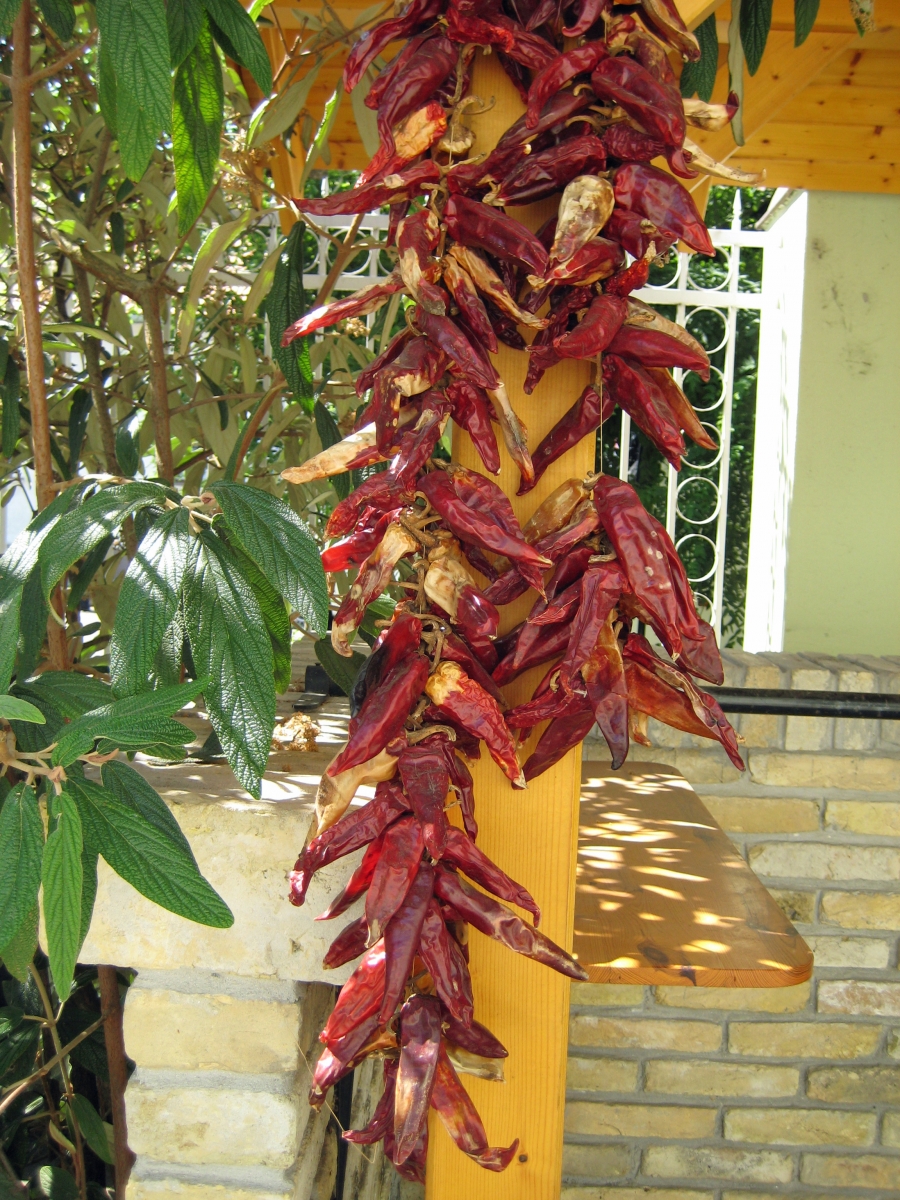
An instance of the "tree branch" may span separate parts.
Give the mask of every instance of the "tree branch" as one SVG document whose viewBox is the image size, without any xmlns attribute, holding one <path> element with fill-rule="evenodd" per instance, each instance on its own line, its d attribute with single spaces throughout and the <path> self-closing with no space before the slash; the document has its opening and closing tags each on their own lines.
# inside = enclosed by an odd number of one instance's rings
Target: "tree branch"
<svg viewBox="0 0 900 1200">
<path fill-rule="evenodd" d="M 160 294 L 156 287 L 150 287 L 140 296 L 140 302 L 144 318 L 144 331 L 150 363 L 150 413 L 153 424 L 156 449 L 157 470 L 159 477 L 171 485 L 174 481 L 174 468 L 171 445 L 165 348 L 162 333 Z"/>
<path fill-rule="evenodd" d="M 101 1006 L 107 1015 L 104 1025 L 104 1032 L 109 1070 L 110 1096 L 114 1137 L 115 1177 L 115 1200 L 126 1200 L 126 1189 L 130 1173 L 136 1157 L 128 1145 L 125 1099 L 125 1089 L 127 1082 L 127 1067 L 123 1031 L 123 1016 L 116 967 L 100 964 L 98 971 Z"/>
<path fill-rule="evenodd" d="M 14 23 L 12 77 L 11 81 L 14 147 L 14 213 L 19 292 L 24 328 L 25 356 L 31 418 L 31 429 L 38 507 L 43 508 L 54 499 L 49 416 L 44 370 L 42 336 L 39 306 L 38 278 L 32 210 L 31 79 L 30 75 L 31 21 L 30 0 L 24 0 Z M 68 657 L 63 613 L 59 611 L 57 618 L 48 620 L 48 647 L 51 666 L 56 670 L 67 670 Z"/>
</svg>

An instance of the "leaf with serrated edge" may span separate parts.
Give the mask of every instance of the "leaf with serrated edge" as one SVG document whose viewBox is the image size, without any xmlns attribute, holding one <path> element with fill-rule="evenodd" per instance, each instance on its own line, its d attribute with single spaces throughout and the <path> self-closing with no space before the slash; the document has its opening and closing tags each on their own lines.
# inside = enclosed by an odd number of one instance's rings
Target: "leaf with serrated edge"
<svg viewBox="0 0 900 1200">
<path fill-rule="evenodd" d="M 37 948 L 38 937 L 39 907 L 36 900 L 13 938 L 4 946 L 0 947 L 0 958 L 12 976 L 20 982 L 27 982 L 30 977 L 29 968 Z"/>
<path fill-rule="evenodd" d="M 202 211 L 213 182 L 216 167 L 219 160 L 224 98 L 221 64 L 213 42 L 206 16 L 194 47 L 175 74 L 172 125 L 172 140 L 176 182 L 179 236 L 186 234 Z"/>
<path fill-rule="evenodd" d="M 211 679 L 203 694 L 210 719 L 237 779 L 250 793 L 259 799 L 262 775 L 266 767 L 275 715 L 272 649 L 255 594 L 222 541 L 204 530 L 195 540 L 193 556 L 186 573 L 183 595 L 184 618 L 195 668 Z"/>
<path fill-rule="evenodd" d="M 184 571 L 191 545 L 188 511 L 181 508 L 166 512 L 150 529 L 141 541 L 125 575 L 118 600 L 110 648 L 110 676 L 117 696 L 131 695 L 146 688 L 153 662 L 177 608 Z"/>
<path fill-rule="evenodd" d="M 104 738 L 118 745 L 135 747 L 147 743 L 160 743 L 174 746 L 183 745 L 193 739 L 193 733 L 185 726 L 169 718 L 203 690 L 206 680 L 198 680 L 129 696 L 85 713 L 67 726 L 54 747 L 52 764 L 65 766 L 87 752 L 97 739 Z"/>
<path fill-rule="evenodd" d="M 48 597 L 65 572 L 80 558 L 87 554 L 101 541 L 119 528 L 125 518 L 146 505 L 162 503 L 166 497 L 165 489 L 159 485 L 147 482 L 131 482 L 102 490 L 83 502 L 77 509 L 62 516 L 43 540 L 39 550 L 44 596 Z"/>
<path fill-rule="evenodd" d="M 771 24 L 773 0 L 741 0 L 740 19 L 740 35 L 748 70 L 751 76 L 756 74 L 764 53 Z"/>
<path fill-rule="evenodd" d="M 298 612 L 316 633 L 324 633 L 327 623 L 328 607 L 327 585 L 316 545 L 307 527 L 287 504 L 266 492 L 241 484 L 220 482 L 210 486 L 222 510 L 226 526 L 242 548 L 270 580 L 294 611 Z"/>
<path fill-rule="evenodd" d="M 164 0 L 97 0 L 96 11 L 102 42 L 109 54 L 116 78 L 116 120 L 122 166 L 129 178 L 137 181 L 143 176 L 160 134 L 169 125 L 171 114 L 170 54 Z"/>
<path fill-rule="evenodd" d="M 794 0 L 795 39 L 794 43 L 796 48 L 805 41 L 812 29 L 818 14 L 820 0 Z"/>
<path fill-rule="evenodd" d="M 20 783 L 7 796 L 0 814 L 0 947 L 4 947 L 15 937 L 36 900 L 41 880 L 41 862 L 44 836 L 42 823 L 34 790 Z"/>
<path fill-rule="evenodd" d="M 180 845 L 116 798 L 109 790 L 88 780 L 70 780 L 69 784 L 78 805 L 83 827 L 85 843 L 98 852 L 117 873 L 151 901 L 172 912 L 198 923 L 218 928 L 229 928 L 233 922 L 232 912 L 201 874 L 193 860 Z"/>
<path fill-rule="evenodd" d="M 152 786 L 137 770 L 118 760 L 113 760 L 104 764 L 101 770 L 102 783 L 121 802 L 139 814 L 150 824 L 157 828 L 174 842 L 178 843 L 186 854 L 193 858 L 193 853 L 188 842 L 168 807 Z"/>
<path fill-rule="evenodd" d="M 268 53 L 256 26 L 238 0 L 204 0 L 207 11 L 221 32 L 227 37 L 229 48 L 236 60 L 248 69 L 264 95 L 272 91 L 273 83 L 271 65 Z"/>
<path fill-rule="evenodd" d="M 718 67 L 718 39 L 715 14 L 700 24 L 694 31 L 701 49 L 701 56 L 698 61 L 685 63 L 683 67 L 680 82 L 681 95 L 691 97 L 696 93 L 700 98 L 708 102 L 711 98 Z"/>
<path fill-rule="evenodd" d="M 204 11 L 202 0 L 167 0 L 166 11 L 171 66 L 175 70 L 181 65 L 194 48 L 204 21 Z"/>
<path fill-rule="evenodd" d="M 80 816 L 74 798 L 64 790 L 54 803 L 58 816 L 55 827 L 51 829 L 44 847 L 42 870 L 43 906 L 51 973 L 58 995 L 62 1001 L 69 996 L 80 945 L 83 868 L 82 863 L 82 832 Z"/>
</svg>

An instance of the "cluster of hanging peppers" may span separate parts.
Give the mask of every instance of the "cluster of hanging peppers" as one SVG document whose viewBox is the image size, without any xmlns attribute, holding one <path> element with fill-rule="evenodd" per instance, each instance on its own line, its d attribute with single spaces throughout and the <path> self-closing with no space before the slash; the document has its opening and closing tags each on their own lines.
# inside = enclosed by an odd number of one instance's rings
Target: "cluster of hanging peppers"
<svg viewBox="0 0 900 1200">
<path fill-rule="evenodd" d="M 397 266 L 388 279 L 306 315 L 285 332 L 284 343 L 380 308 L 397 291 L 412 297 L 406 327 L 358 378 L 357 393 L 367 400 L 352 435 L 283 475 L 299 483 L 388 462 L 335 507 L 327 526 L 326 572 L 358 571 L 333 620 L 332 645 L 344 656 L 369 604 L 392 582 L 402 561 L 406 592 L 353 687 L 349 742 L 328 767 L 317 796 L 318 828 L 291 873 L 291 901 L 302 905 L 314 871 L 360 849 L 361 863 L 321 919 L 334 919 L 364 896 L 364 913 L 338 933 L 324 960 L 332 968 L 360 959 L 322 1033 L 310 1102 L 321 1106 L 329 1087 L 370 1054 L 384 1058 L 384 1093 L 367 1128 L 344 1135 L 358 1144 L 380 1141 L 401 1175 L 423 1180 L 430 1107 L 462 1150 L 486 1169 L 504 1170 L 518 1147 L 492 1148 L 458 1073 L 502 1079 L 503 1045 L 475 1020 L 467 947 L 468 926 L 575 979 L 587 978 L 579 963 L 537 929 L 540 913 L 532 896 L 479 851 L 472 778 L 466 764 L 485 747 L 516 788 L 523 788 L 599 726 L 619 767 L 632 739 L 647 744 L 647 718 L 718 741 L 742 770 L 736 735 L 713 697 L 694 681 L 724 679 L 714 631 L 697 613 L 689 582 L 670 538 L 627 483 L 604 475 L 564 482 L 521 527 L 506 496 L 490 478 L 501 465 L 495 424 L 521 474 L 520 495 L 532 489 L 550 465 L 622 407 L 677 469 L 688 438 L 716 448 L 668 368 L 709 373 L 708 355 L 694 337 L 632 296 L 676 241 L 703 255 L 715 250 L 690 195 L 677 179 L 711 167 L 686 136 L 687 124 L 721 129 L 736 107 L 682 100 L 669 59 L 670 49 L 691 60 L 700 52 L 670 0 L 643 0 L 627 8 L 596 0 L 412 0 L 399 16 L 362 35 L 347 60 L 343 79 L 349 91 L 389 43 L 410 39 L 374 82 L 365 103 L 376 110 L 382 145 L 356 187 L 324 198 L 296 200 L 299 209 L 322 217 L 388 207 Z M 501 342 L 529 354 L 526 393 L 562 358 L 591 359 L 597 375 L 533 452 L 490 355 Z M 489 154 L 471 154 L 475 138 L 465 124 L 471 59 L 481 48 L 496 54 L 528 107 Z M 468 432 L 488 475 L 433 459 L 449 419 Z M 562 192 L 557 214 L 535 235 L 504 210 Z M 500 687 L 542 663 L 548 668 L 530 700 L 510 709 Z M 532 589 L 538 595 L 526 620 L 501 637 L 499 608 Z M 633 625 L 652 628 L 671 658 L 661 658 Z M 349 807 L 363 783 L 375 786 L 371 802 Z M 521 766 L 521 749 L 545 726 Z M 672 174 L 650 164 L 664 156 Z M 531 925 L 506 905 L 531 913 Z"/>
</svg>

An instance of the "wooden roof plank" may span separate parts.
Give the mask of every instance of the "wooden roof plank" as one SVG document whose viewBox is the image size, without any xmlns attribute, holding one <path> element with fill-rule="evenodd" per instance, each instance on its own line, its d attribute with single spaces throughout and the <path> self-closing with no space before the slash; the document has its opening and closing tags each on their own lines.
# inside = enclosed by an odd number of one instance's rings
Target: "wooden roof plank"
<svg viewBox="0 0 900 1200">
<path fill-rule="evenodd" d="M 671 768 L 645 763 L 628 764 L 616 774 L 593 762 L 583 766 L 575 914 L 574 952 L 594 983 L 690 984 L 707 987 L 778 987 L 800 983 L 811 976 L 813 953 L 741 857 L 684 778 Z"/>
</svg>

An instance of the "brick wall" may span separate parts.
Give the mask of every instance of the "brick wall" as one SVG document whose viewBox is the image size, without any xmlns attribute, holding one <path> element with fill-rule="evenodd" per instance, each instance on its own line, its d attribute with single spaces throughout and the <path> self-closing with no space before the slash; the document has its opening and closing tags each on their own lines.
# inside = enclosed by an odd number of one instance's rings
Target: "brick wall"
<svg viewBox="0 0 900 1200">
<path fill-rule="evenodd" d="M 735 772 L 718 747 L 650 722 L 654 749 L 635 748 L 635 757 L 673 765 L 682 772 L 816 952 L 815 979 L 797 988 L 767 990 L 617 987 L 581 984 L 573 987 L 563 1200 L 770 1200 L 777 1196 L 878 1200 L 900 1197 L 900 973 L 897 959 L 900 930 L 900 722 L 743 716 L 735 721 L 745 740 L 746 774 Z M 900 660 L 730 652 L 725 656 L 728 685 L 900 693 Z M 586 757 L 604 758 L 601 743 L 591 741 Z"/>
</svg>

